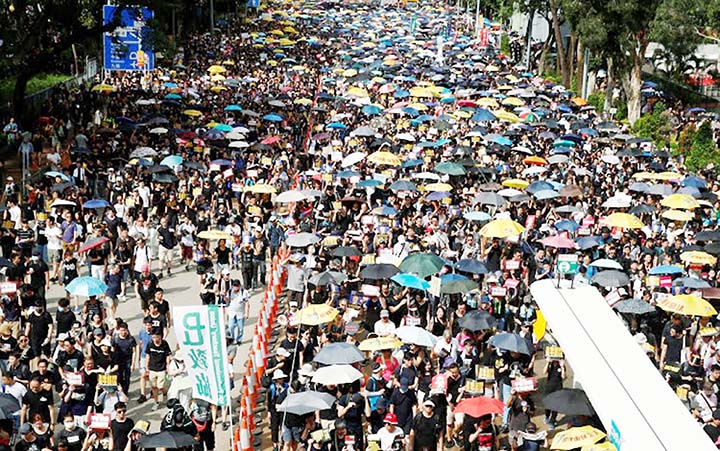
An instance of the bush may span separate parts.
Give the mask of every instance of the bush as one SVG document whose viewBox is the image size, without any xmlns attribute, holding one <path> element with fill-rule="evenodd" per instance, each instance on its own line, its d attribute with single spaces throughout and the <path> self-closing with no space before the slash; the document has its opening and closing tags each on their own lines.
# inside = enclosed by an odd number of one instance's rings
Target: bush
<svg viewBox="0 0 720 451">
<path fill-rule="evenodd" d="M 686 155 L 685 164 L 690 171 L 697 172 L 706 169 L 709 164 L 717 166 L 720 164 L 720 153 L 713 139 L 713 134 L 711 126 L 709 122 L 705 120 L 694 133 L 691 149 Z"/>
<path fill-rule="evenodd" d="M 605 101 L 606 97 L 604 92 L 600 91 L 596 91 L 589 95 L 587 100 L 589 105 L 595 107 L 596 111 L 600 112 L 604 110 Z"/>
<path fill-rule="evenodd" d="M 672 133 L 672 127 L 669 115 L 666 113 L 664 104 L 659 102 L 654 107 L 652 112 L 641 117 L 636 121 L 632 128 L 633 133 L 639 137 L 652 140 L 658 148 L 665 148 L 668 144 L 667 137 Z"/>
<path fill-rule="evenodd" d="M 71 76 L 62 74 L 39 74 L 28 81 L 25 95 L 29 96 L 43 90 L 54 86 L 64 82 L 72 78 Z M 15 78 L 0 79 L 0 103 L 4 103 L 11 102 L 15 86 Z"/>
<path fill-rule="evenodd" d="M 696 133 L 696 129 L 694 123 L 687 126 L 680 132 L 677 144 L 678 149 L 678 153 L 687 155 L 691 152 L 693 143 Z"/>
<path fill-rule="evenodd" d="M 500 48 L 500 52 L 505 55 L 508 56 L 510 55 L 510 43 L 509 36 L 505 33 L 504 32 L 501 36 Z"/>
</svg>

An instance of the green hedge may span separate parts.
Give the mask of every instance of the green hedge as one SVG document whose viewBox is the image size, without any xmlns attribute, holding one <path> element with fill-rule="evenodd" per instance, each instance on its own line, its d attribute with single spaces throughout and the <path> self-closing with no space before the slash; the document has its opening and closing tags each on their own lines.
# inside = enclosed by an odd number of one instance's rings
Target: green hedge
<svg viewBox="0 0 720 451">
<path fill-rule="evenodd" d="M 72 78 L 71 76 L 62 74 L 39 74 L 31 79 L 28 83 L 26 91 L 26 96 L 31 95 L 43 90 L 64 82 Z M 0 103 L 7 103 L 12 101 L 13 94 L 15 86 L 15 78 L 8 78 L 6 79 L 0 80 Z"/>
</svg>

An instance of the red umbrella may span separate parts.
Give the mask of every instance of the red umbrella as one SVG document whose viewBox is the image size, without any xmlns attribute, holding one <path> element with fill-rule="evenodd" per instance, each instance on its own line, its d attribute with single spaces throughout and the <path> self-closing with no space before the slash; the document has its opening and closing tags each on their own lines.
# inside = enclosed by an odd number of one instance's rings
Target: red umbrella
<svg viewBox="0 0 720 451">
<path fill-rule="evenodd" d="M 82 246 L 78 251 L 78 253 L 83 253 L 88 251 L 105 243 L 110 241 L 110 239 L 106 237 L 102 237 L 98 238 L 92 239 Z"/>
<path fill-rule="evenodd" d="M 261 144 L 270 145 L 276 144 L 277 143 L 281 140 L 280 136 L 270 136 L 261 141 Z"/>
<path fill-rule="evenodd" d="M 478 418 L 490 414 L 503 414 L 504 404 L 500 401 L 492 398 L 484 397 L 475 397 L 473 398 L 465 399 L 458 403 L 454 410 L 454 413 L 464 413 L 472 417 Z"/>
</svg>

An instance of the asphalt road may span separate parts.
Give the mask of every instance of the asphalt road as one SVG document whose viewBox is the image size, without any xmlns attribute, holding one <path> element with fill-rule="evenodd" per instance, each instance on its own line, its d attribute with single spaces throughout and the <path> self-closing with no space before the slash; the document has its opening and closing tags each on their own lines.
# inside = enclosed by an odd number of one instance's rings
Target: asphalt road
<svg viewBox="0 0 720 451">
<path fill-rule="evenodd" d="M 184 306 L 201 305 L 199 294 L 199 281 L 194 269 L 186 271 L 181 267 L 174 269 L 172 276 L 161 279 L 160 283 L 171 306 Z M 139 405 L 137 401 L 140 393 L 139 373 L 136 369 L 132 376 L 130 388 L 128 408 L 128 416 L 136 421 L 141 419 L 151 422 L 150 432 L 159 431 L 160 421 L 167 410 L 162 401 L 160 407 L 156 411 L 152 411 L 153 404 L 152 400 Z M 246 320 L 243 343 L 238 352 L 234 365 L 237 381 L 245 374 L 244 364 L 246 363 L 257 317 L 262 299 L 262 291 L 254 291 L 251 301 L 251 312 L 250 319 Z M 128 290 L 127 301 L 119 303 L 116 316 L 128 322 L 131 333 L 136 337 L 142 326 L 143 315 L 140 305 L 140 300 L 131 295 L 132 291 Z M 47 293 L 48 309 L 54 318 L 58 301 L 64 294 L 64 289 L 54 284 Z M 230 450 L 231 433 L 232 429 L 225 431 L 219 425 L 216 429 L 216 450 L 221 451 Z M 174 333 L 171 329 L 167 340 L 173 350 L 177 347 Z M 234 407 L 240 394 L 237 386 L 232 393 Z M 240 278 L 240 271 L 232 271 L 231 278 Z M 236 416 L 232 421 L 237 421 Z"/>
</svg>

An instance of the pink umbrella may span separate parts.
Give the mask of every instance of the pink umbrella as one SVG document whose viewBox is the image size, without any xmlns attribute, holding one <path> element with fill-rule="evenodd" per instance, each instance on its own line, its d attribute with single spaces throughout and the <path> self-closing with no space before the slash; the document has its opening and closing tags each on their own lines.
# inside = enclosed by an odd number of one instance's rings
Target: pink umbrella
<svg viewBox="0 0 720 451">
<path fill-rule="evenodd" d="M 576 243 L 564 235 L 555 235 L 544 238 L 540 241 L 543 245 L 547 247 L 551 247 L 563 249 L 576 249 Z"/>
</svg>

